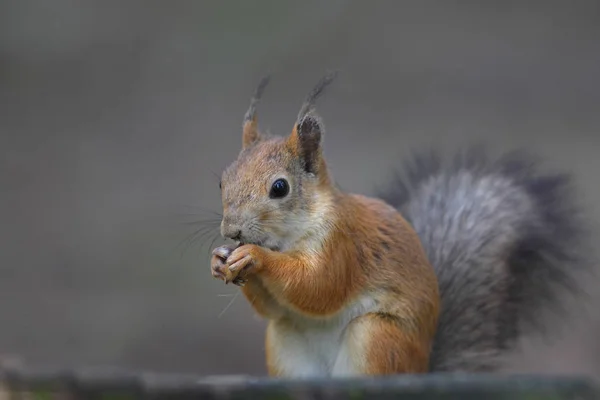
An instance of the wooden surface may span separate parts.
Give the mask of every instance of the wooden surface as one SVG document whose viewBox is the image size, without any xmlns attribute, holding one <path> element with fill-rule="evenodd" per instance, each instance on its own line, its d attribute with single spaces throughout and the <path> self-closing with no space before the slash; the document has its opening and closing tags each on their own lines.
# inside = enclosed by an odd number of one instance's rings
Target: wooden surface
<svg viewBox="0 0 600 400">
<path fill-rule="evenodd" d="M 142 373 L 122 370 L 84 369 L 74 371 L 48 368 L 36 368 L 12 365 L 3 367 L 0 371 L 0 400 L 19 399 L 224 399 L 387 399 L 395 398 L 410 399 L 459 399 L 463 400 L 476 399 L 501 400 L 539 399 L 572 400 L 600 399 L 600 391 L 591 381 L 581 378 L 526 376 L 456 375 L 433 374 L 424 376 L 406 376 L 364 379 L 277 380 L 244 376 L 223 376 L 205 377 Z"/>
</svg>

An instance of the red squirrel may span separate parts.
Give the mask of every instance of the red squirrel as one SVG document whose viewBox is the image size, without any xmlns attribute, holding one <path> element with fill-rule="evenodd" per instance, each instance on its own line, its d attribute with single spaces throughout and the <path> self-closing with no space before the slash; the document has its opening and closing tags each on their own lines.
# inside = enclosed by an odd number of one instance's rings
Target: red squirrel
<svg viewBox="0 0 600 400">
<path fill-rule="evenodd" d="M 324 127 L 314 102 L 337 75 L 331 72 L 321 79 L 307 97 L 289 136 L 269 136 L 258 129 L 256 107 L 270 78 L 262 78 L 244 118 L 241 151 L 237 159 L 223 171 L 220 183 L 223 211 L 221 234 L 237 243 L 218 247 L 212 251 L 211 270 L 213 277 L 239 286 L 254 310 L 269 321 L 266 333 L 266 362 L 269 375 L 280 377 L 352 376 L 445 371 L 487 371 L 499 368 L 499 356 L 513 345 L 522 332 L 517 324 L 529 312 L 535 314 L 553 284 L 569 282 L 568 264 L 577 262 L 569 250 L 575 249 L 579 231 L 570 216 L 571 209 L 564 188 L 568 181 L 561 176 L 537 176 L 529 164 L 509 156 L 491 163 L 476 151 L 464 154 L 448 167 L 434 156 L 417 158 L 408 168 L 408 178 L 397 177 L 390 189 L 376 198 L 344 192 L 334 183 L 322 151 Z M 557 229 L 570 235 L 559 235 Z"/>
</svg>

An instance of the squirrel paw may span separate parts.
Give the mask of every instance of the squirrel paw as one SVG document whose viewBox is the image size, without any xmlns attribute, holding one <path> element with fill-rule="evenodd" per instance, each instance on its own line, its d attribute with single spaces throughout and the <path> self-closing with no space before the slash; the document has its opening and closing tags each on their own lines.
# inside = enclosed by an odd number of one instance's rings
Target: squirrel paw
<svg viewBox="0 0 600 400">
<path fill-rule="evenodd" d="M 232 254 L 236 247 L 235 245 L 224 245 L 213 249 L 212 253 L 211 262 L 211 273 L 214 278 L 226 281 L 226 272 L 225 272 L 228 267 L 227 261 L 228 257 Z M 247 281 L 239 277 L 232 281 L 233 284 L 243 287 Z"/>
<path fill-rule="evenodd" d="M 255 245 L 243 245 L 233 251 L 227 259 L 228 268 L 225 268 L 225 283 L 232 282 L 239 285 L 240 281 L 242 286 L 246 282 L 248 274 L 256 271 L 257 267 L 261 267 L 262 263 L 263 249 Z"/>
</svg>

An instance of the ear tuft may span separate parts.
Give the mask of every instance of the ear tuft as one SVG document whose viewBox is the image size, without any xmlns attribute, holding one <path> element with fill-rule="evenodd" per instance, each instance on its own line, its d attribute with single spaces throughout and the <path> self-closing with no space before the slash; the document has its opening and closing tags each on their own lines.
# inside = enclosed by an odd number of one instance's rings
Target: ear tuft
<svg viewBox="0 0 600 400">
<path fill-rule="evenodd" d="M 256 113 L 256 108 L 262 97 L 264 91 L 271 78 L 271 74 L 266 74 L 260 81 L 251 99 L 249 108 L 244 116 L 243 128 L 242 143 L 244 149 L 250 146 L 262 138 L 258 129 L 258 125 Z"/>
<path fill-rule="evenodd" d="M 321 144 L 324 128 L 320 118 L 315 111 L 315 102 L 323 93 L 326 87 L 330 85 L 338 74 L 338 71 L 332 71 L 323 76 L 312 89 L 307 96 L 301 108 L 297 118 L 297 122 L 288 141 L 290 147 L 298 156 L 303 161 L 305 171 L 309 173 L 317 174 L 322 164 Z"/>
<path fill-rule="evenodd" d="M 338 74 L 338 71 L 330 71 L 322 77 L 312 89 L 306 97 L 304 102 L 299 112 L 297 121 L 300 121 L 307 115 L 314 112 L 316 100 L 322 95 L 327 87 L 334 81 Z"/>
</svg>

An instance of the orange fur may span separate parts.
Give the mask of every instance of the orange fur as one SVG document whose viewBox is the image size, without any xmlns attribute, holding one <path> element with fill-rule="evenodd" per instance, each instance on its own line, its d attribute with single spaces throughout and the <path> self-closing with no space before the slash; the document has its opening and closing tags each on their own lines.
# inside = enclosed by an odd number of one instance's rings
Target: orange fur
<svg viewBox="0 0 600 400">
<path fill-rule="evenodd" d="M 353 367 L 362 373 L 370 375 L 382 375 L 402 373 L 424 373 L 428 371 L 429 349 L 430 344 L 426 333 L 416 327 L 411 326 L 412 322 L 402 321 L 402 317 L 383 313 L 372 313 L 358 318 L 349 325 L 345 339 L 349 342 L 358 364 Z"/>
<path fill-rule="evenodd" d="M 261 280 L 251 278 L 242 288 L 242 292 L 249 303 L 260 316 L 273 318 L 280 317 L 283 313 L 282 308 L 267 290 Z"/>
<path fill-rule="evenodd" d="M 267 328 L 265 336 L 265 356 L 266 362 L 267 372 L 271 377 L 275 377 L 283 375 L 282 371 L 278 367 L 275 358 L 276 349 L 274 349 L 273 343 L 270 332 L 272 328 L 270 325 Z"/>
<path fill-rule="evenodd" d="M 243 126 L 243 141 L 242 143 L 244 149 L 248 147 L 260 139 L 260 133 L 258 130 L 257 120 L 255 116 L 249 121 L 246 121 Z"/>
</svg>

